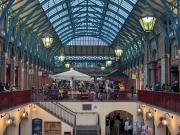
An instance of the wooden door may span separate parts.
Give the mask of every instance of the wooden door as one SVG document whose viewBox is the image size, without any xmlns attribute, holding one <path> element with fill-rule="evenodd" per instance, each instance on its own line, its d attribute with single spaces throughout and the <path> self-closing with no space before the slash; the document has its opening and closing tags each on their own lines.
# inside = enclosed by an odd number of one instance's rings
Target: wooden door
<svg viewBox="0 0 180 135">
<path fill-rule="evenodd" d="M 61 135 L 61 122 L 44 122 L 44 134 L 47 135 Z"/>
</svg>

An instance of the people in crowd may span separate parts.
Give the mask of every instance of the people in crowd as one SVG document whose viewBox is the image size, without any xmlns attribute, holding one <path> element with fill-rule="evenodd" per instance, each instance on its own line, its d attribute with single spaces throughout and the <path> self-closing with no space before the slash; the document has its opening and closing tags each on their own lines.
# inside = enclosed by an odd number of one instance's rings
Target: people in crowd
<svg viewBox="0 0 180 135">
<path fill-rule="evenodd" d="M 54 82 L 56 81 L 54 81 L 51 86 L 51 95 L 54 100 L 58 100 L 59 98 L 59 89 L 56 83 Z"/>
<path fill-rule="evenodd" d="M 119 130 L 120 132 L 120 117 L 118 113 L 116 116 L 114 126 L 115 124 L 116 135 L 120 135 Z"/>
<path fill-rule="evenodd" d="M 8 91 L 10 90 L 6 89 L 5 84 L 6 83 L 0 82 L 0 92 Z"/>
<path fill-rule="evenodd" d="M 12 85 L 10 89 L 12 91 L 16 91 L 17 90 L 15 86 L 16 85 Z"/>
<path fill-rule="evenodd" d="M 146 130 L 146 135 L 151 135 L 151 131 L 149 127 L 147 125 Z"/>
<path fill-rule="evenodd" d="M 174 81 L 172 84 L 172 88 L 173 92 L 179 92 L 179 85 L 178 81 Z"/>
<path fill-rule="evenodd" d="M 154 90 L 156 91 L 160 91 L 161 90 L 161 86 L 160 82 L 156 82 L 155 85 Z"/>
<path fill-rule="evenodd" d="M 134 92 L 134 86 L 131 86 L 131 95 L 133 98 Z"/>
<path fill-rule="evenodd" d="M 149 86 L 146 84 L 145 89 L 146 90 L 150 90 Z"/>
</svg>

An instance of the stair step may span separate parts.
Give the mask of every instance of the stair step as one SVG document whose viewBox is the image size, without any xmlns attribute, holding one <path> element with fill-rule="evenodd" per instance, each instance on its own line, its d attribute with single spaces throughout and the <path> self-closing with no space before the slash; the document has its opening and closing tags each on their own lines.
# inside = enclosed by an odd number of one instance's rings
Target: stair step
<svg viewBox="0 0 180 135">
<path fill-rule="evenodd" d="M 99 133 L 95 132 L 77 132 L 76 135 L 97 135 Z"/>
</svg>

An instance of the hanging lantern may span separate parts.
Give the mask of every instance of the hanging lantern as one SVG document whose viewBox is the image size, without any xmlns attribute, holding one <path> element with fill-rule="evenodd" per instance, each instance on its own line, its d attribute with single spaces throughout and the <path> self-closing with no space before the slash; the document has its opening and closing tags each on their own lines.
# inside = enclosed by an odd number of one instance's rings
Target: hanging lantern
<svg viewBox="0 0 180 135">
<path fill-rule="evenodd" d="M 66 63 L 65 66 L 66 68 L 70 68 L 70 64 L 68 63 Z"/>
<path fill-rule="evenodd" d="M 59 59 L 62 63 L 65 59 L 65 56 L 64 55 L 60 55 L 59 58 Z"/>
<path fill-rule="evenodd" d="M 122 55 L 123 51 L 124 50 L 120 49 L 120 47 L 116 47 L 115 52 L 116 57 L 120 57 Z"/>
<path fill-rule="evenodd" d="M 51 34 L 47 33 L 45 33 L 42 38 L 43 43 L 46 48 L 52 47 L 51 46 L 53 42 L 53 38 Z"/>
<path fill-rule="evenodd" d="M 111 66 L 112 62 L 113 61 L 110 60 L 106 61 L 106 66 L 108 66 L 106 67 Z"/>
<path fill-rule="evenodd" d="M 101 66 L 101 69 L 102 71 L 106 69 L 105 68 L 104 66 Z"/>
<path fill-rule="evenodd" d="M 151 32 L 153 30 L 156 20 L 156 18 L 152 12 L 148 7 L 143 13 L 140 18 L 139 21 L 141 25 L 141 26 L 145 32 Z"/>
<path fill-rule="evenodd" d="M 146 120 L 153 120 L 154 117 L 152 112 L 149 110 L 150 111 L 146 112 Z"/>
</svg>

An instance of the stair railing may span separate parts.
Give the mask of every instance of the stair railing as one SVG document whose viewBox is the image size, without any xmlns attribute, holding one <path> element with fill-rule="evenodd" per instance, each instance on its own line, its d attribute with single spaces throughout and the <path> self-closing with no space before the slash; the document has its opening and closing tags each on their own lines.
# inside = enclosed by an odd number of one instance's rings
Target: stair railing
<svg viewBox="0 0 180 135">
<path fill-rule="evenodd" d="M 38 105 L 50 113 L 54 115 L 63 121 L 70 125 L 74 128 L 76 125 L 76 113 L 71 111 L 68 109 L 67 109 L 60 105 L 60 103 L 54 102 L 37 102 L 37 106 Z"/>
<path fill-rule="evenodd" d="M 98 121 L 97 125 L 98 135 L 101 135 L 101 131 L 100 118 L 98 113 Z"/>
</svg>

